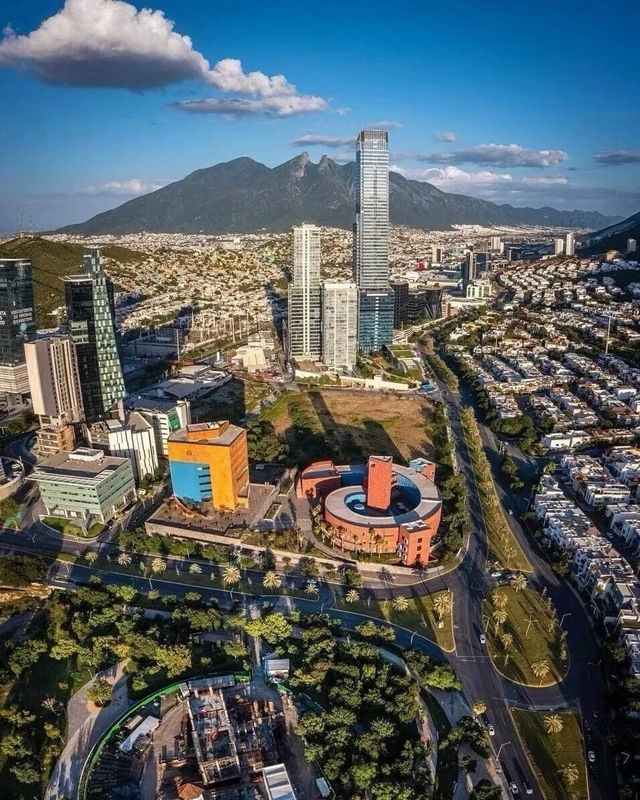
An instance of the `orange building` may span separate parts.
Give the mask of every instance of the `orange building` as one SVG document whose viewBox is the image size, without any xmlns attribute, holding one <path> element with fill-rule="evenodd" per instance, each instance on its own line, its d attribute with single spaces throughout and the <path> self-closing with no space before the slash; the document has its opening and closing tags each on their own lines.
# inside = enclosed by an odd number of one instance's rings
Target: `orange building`
<svg viewBox="0 0 640 800">
<path fill-rule="evenodd" d="M 173 492 L 177 498 L 193 502 L 210 502 L 216 510 L 234 510 L 239 507 L 247 507 L 249 499 L 249 476 L 247 435 L 246 430 L 226 421 L 193 424 L 170 435 L 168 439 L 168 454 Z"/>
<path fill-rule="evenodd" d="M 392 473 L 393 462 L 391 456 L 369 456 L 365 482 L 366 498 L 367 505 L 372 509 L 385 510 L 389 508 L 391 501 L 391 492 L 393 476 Z"/>
</svg>

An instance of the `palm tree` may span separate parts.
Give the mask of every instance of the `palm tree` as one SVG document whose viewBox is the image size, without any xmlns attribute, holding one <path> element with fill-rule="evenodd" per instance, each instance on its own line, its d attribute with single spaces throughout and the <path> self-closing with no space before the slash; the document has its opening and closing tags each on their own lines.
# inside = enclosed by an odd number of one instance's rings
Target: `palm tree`
<svg viewBox="0 0 640 800">
<path fill-rule="evenodd" d="M 238 584 L 241 580 L 241 576 L 239 568 L 232 564 L 230 564 L 224 567 L 222 580 L 224 585 L 228 587 L 231 587 Z"/>
<path fill-rule="evenodd" d="M 504 660 L 505 658 L 504 664 L 507 665 L 509 658 L 508 651 L 512 648 L 514 640 L 512 634 L 504 632 L 506 633 L 501 634 L 500 639 L 503 647 L 505 651 Z"/>
<path fill-rule="evenodd" d="M 345 600 L 347 603 L 352 604 L 358 602 L 360 597 L 359 592 L 355 589 L 351 589 L 346 593 Z"/>
<path fill-rule="evenodd" d="M 189 567 L 189 573 L 193 575 L 202 573 L 202 569 L 199 564 L 195 563 L 192 563 Z"/>
<path fill-rule="evenodd" d="M 132 561 L 131 557 L 127 552 L 122 552 L 118 555 L 117 562 L 120 566 L 126 567 L 130 565 Z"/>
<path fill-rule="evenodd" d="M 569 786 L 574 785 L 578 781 L 579 777 L 579 772 L 575 764 L 571 763 L 567 763 L 561 767 L 558 771 L 564 783 Z"/>
<path fill-rule="evenodd" d="M 154 574 L 160 574 L 165 572 L 167 567 L 166 563 L 162 558 L 157 557 L 153 559 L 151 565 L 151 569 Z"/>
<path fill-rule="evenodd" d="M 264 577 L 262 582 L 264 587 L 269 590 L 274 590 L 280 588 L 282 585 L 282 578 L 274 571 L 272 570 L 265 573 Z"/>
<path fill-rule="evenodd" d="M 480 699 L 473 704 L 472 709 L 474 716 L 480 716 L 487 712 L 487 707 L 485 701 Z"/>
<path fill-rule="evenodd" d="M 98 557 L 98 556 L 97 552 L 93 551 L 88 551 L 88 552 L 84 554 L 84 558 L 89 564 L 93 564 L 97 561 Z"/>
<path fill-rule="evenodd" d="M 549 714 L 544 717 L 543 724 L 547 734 L 558 734 L 562 732 L 564 725 L 562 718 L 557 714 Z"/>
<path fill-rule="evenodd" d="M 439 594 L 434 598 L 433 604 L 434 610 L 438 617 L 440 622 L 443 622 L 443 617 L 451 612 L 453 604 L 453 597 L 451 591 L 447 591 Z"/>
<path fill-rule="evenodd" d="M 311 577 L 306 583 L 304 590 L 307 595 L 311 596 L 318 595 L 319 591 L 317 581 Z"/>
<path fill-rule="evenodd" d="M 491 597 L 491 601 L 494 607 L 501 610 L 505 609 L 508 603 L 508 599 L 505 593 L 496 590 L 492 593 Z"/>
<path fill-rule="evenodd" d="M 518 573 L 511 581 L 512 586 L 517 593 L 527 588 L 527 581 L 526 576 L 522 573 Z"/>
<path fill-rule="evenodd" d="M 531 669 L 535 677 L 540 680 L 540 687 L 544 679 L 550 672 L 550 666 L 546 660 L 542 660 L 538 662 L 534 662 L 531 666 Z"/>
<path fill-rule="evenodd" d="M 407 610 L 409 606 L 409 602 L 405 597 L 399 596 L 392 600 L 392 605 L 395 611 L 399 612 L 403 612 Z"/>
<path fill-rule="evenodd" d="M 492 612 L 492 618 L 493 618 L 496 630 L 507 621 L 508 616 L 506 610 L 497 608 Z"/>
</svg>

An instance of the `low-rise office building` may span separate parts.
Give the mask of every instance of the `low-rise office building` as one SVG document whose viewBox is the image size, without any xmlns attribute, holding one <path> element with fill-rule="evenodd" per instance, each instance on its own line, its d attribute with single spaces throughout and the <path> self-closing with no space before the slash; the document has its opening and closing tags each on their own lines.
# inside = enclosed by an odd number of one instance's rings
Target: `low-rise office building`
<svg viewBox="0 0 640 800">
<path fill-rule="evenodd" d="M 108 456 L 101 451 L 88 448 L 79 448 L 70 453 L 61 452 L 38 464 L 30 478 L 38 485 L 47 515 L 107 523 L 136 498 L 134 475 L 130 459 Z"/>
</svg>

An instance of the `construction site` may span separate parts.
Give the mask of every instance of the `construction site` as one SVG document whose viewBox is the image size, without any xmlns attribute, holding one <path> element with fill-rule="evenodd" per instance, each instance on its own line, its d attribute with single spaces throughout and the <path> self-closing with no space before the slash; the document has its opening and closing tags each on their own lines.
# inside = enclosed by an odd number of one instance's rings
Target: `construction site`
<svg viewBox="0 0 640 800">
<path fill-rule="evenodd" d="M 233 675 L 199 679 L 183 683 L 174 691 L 155 700 L 126 721 L 103 750 L 93 770 L 87 786 L 87 800 L 113 800 L 124 796 L 148 800 L 303 800 L 292 784 L 285 762 L 292 758 L 287 741 L 287 726 L 282 699 L 275 693 L 271 696 L 259 691 L 251 693 L 252 683 L 236 681 Z"/>
</svg>

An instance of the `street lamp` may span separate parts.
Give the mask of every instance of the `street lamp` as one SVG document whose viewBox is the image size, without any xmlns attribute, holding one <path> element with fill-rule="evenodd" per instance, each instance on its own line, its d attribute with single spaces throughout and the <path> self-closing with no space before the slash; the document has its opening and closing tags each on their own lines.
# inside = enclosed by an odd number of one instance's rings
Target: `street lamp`
<svg viewBox="0 0 640 800">
<path fill-rule="evenodd" d="M 500 755 L 503 748 L 511 744 L 510 740 L 502 743 L 499 748 L 496 757 L 496 768 L 498 773 L 501 773 L 500 760 Z"/>
<path fill-rule="evenodd" d="M 568 613 L 563 614 L 560 620 L 559 626 L 562 627 L 563 622 L 566 617 L 568 617 L 572 616 L 572 612 L 568 612 Z"/>
</svg>

